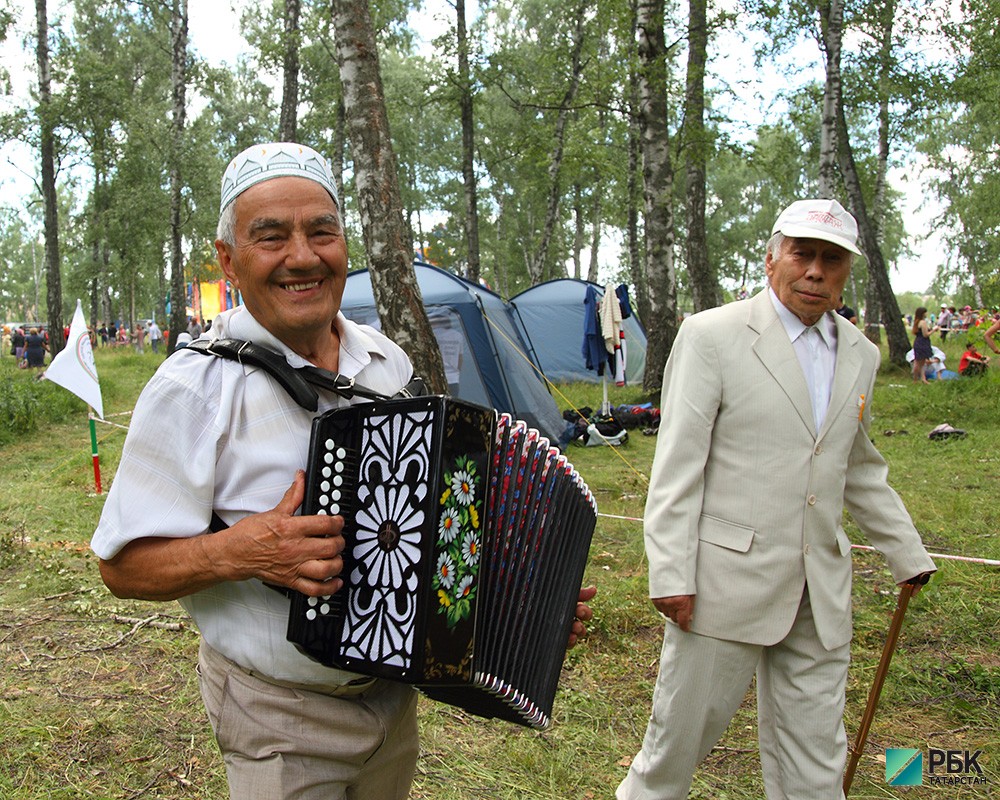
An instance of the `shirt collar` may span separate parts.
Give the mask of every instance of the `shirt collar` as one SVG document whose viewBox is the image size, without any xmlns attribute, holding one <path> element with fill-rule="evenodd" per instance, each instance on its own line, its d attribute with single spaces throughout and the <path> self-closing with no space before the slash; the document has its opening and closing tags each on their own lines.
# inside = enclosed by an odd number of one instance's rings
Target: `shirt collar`
<svg viewBox="0 0 1000 800">
<path fill-rule="evenodd" d="M 244 305 L 220 313 L 214 320 L 211 331 L 208 335 L 212 338 L 232 338 L 250 341 L 281 353 L 292 368 L 311 366 L 308 361 L 293 351 L 258 322 Z M 376 356 L 384 359 L 386 355 L 380 345 L 359 326 L 338 312 L 334 322 L 340 336 L 340 374 L 350 378 L 356 377 Z"/>
<path fill-rule="evenodd" d="M 791 341 L 794 342 L 811 326 L 807 326 L 781 302 L 772 288 L 768 287 L 769 295 L 773 306 Z M 813 327 L 818 331 L 827 348 L 833 348 L 836 344 L 835 322 L 829 313 L 825 313 Z"/>
</svg>

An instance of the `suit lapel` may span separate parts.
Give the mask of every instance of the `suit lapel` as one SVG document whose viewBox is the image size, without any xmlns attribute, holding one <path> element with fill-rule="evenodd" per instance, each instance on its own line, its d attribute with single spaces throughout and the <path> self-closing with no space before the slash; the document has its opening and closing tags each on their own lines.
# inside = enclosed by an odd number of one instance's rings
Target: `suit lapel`
<svg viewBox="0 0 1000 800">
<path fill-rule="evenodd" d="M 818 439 L 822 439 L 837 415 L 849 401 L 859 401 L 854 392 L 863 361 L 858 346 L 860 335 L 855 327 L 834 313 L 838 339 L 836 363 L 830 402 Z"/>
<path fill-rule="evenodd" d="M 747 325 L 759 335 L 753 345 L 754 352 L 787 396 L 812 437 L 816 435 L 811 401 L 804 374 L 793 347 L 765 288 L 750 301 L 750 313 Z"/>
</svg>

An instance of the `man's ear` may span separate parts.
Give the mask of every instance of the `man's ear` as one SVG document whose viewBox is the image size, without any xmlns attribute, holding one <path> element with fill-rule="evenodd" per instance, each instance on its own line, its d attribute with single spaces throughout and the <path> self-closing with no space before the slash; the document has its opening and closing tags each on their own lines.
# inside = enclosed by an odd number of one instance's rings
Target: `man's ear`
<svg viewBox="0 0 1000 800">
<path fill-rule="evenodd" d="M 214 244 L 217 252 L 218 262 L 225 276 L 234 287 L 239 288 L 239 282 L 233 265 L 229 247 L 226 243 L 221 240 L 215 240 Z"/>
</svg>

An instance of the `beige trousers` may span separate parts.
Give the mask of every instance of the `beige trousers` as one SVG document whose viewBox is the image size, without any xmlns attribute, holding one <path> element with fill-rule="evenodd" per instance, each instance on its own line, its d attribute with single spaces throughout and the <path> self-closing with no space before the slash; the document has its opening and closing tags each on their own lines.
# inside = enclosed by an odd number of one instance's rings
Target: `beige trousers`
<svg viewBox="0 0 1000 800">
<path fill-rule="evenodd" d="M 843 800 L 841 787 L 847 747 L 843 716 L 850 645 L 826 651 L 818 641 L 806 592 L 792 628 L 783 641 L 768 647 L 721 640 L 681 631 L 674 623 L 667 623 L 651 716 L 642 745 L 616 795 L 619 800 L 683 800 L 687 797 L 695 770 L 729 726 L 756 671 L 757 680 L 758 736 L 767 800 Z"/>
<path fill-rule="evenodd" d="M 199 678 L 203 699 L 225 763 L 232 800 L 403 800 L 408 796 L 418 753 L 415 690 L 403 684 L 380 680 L 362 693 L 342 698 L 271 683 L 254 676 L 203 643 L 199 655 Z"/>
</svg>

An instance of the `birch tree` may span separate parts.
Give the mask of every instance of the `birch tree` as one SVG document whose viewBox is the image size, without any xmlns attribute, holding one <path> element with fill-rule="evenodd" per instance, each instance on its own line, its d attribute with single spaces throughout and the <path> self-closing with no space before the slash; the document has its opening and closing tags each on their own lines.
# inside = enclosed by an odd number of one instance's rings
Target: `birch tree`
<svg viewBox="0 0 1000 800">
<path fill-rule="evenodd" d="M 171 95 L 172 101 L 169 152 L 170 229 L 169 250 L 171 270 L 171 310 L 170 321 L 171 345 L 179 333 L 187 329 L 184 265 L 182 245 L 182 227 L 183 187 L 181 165 L 186 118 L 186 104 L 188 41 L 188 0 L 172 0 L 170 18 L 171 52 Z"/>
<path fill-rule="evenodd" d="M 418 375 L 425 378 L 434 392 L 447 392 L 442 359 L 423 305 L 412 264 L 412 244 L 403 214 L 396 165 L 386 110 L 377 49 L 368 0 L 332 0 L 332 16 L 335 32 L 336 50 L 347 113 L 347 124 L 365 244 L 369 259 L 373 292 L 383 331 L 408 353 Z"/>
<path fill-rule="evenodd" d="M 674 179 L 667 109 L 667 52 L 664 30 L 664 0 L 639 0 L 637 11 L 639 70 L 639 113 L 642 155 L 646 253 L 645 258 L 649 306 L 648 317 L 643 320 L 647 330 L 647 354 L 643 385 L 645 391 L 653 393 L 662 386 L 663 370 L 678 329 L 677 310 L 672 196 Z"/>
<path fill-rule="evenodd" d="M 283 86 L 279 127 L 279 137 L 282 141 L 297 142 L 298 133 L 297 116 L 299 97 L 298 80 L 299 82 L 300 38 L 299 20 L 300 14 L 300 0 L 284 0 L 284 34 L 283 39 L 284 49 L 282 74 L 283 78 Z"/>
<path fill-rule="evenodd" d="M 46 0 L 36 0 L 36 60 L 39 80 L 38 99 L 38 115 L 40 131 L 39 147 L 41 179 L 41 191 L 44 207 L 45 270 L 47 282 L 47 314 L 51 352 L 56 353 L 64 347 L 64 337 L 62 314 L 61 266 L 60 260 L 58 220 L 58 201 L 56 185 L 56 153 L 55 116 L 52 105 L 48 17 Z"/>
<path fill-rule="evenodd" d="M 467 251 L 466 278 L 474 283 L 478 283 L 480 276 L 480 258 L 477 180 L 475 170 L 475 140 L 473 88 L 469 62 L 469 45 L 465 9 L 465 0 L 456 0 L 456 29 L 458 68 L 456 79 L 458 84 L 462 141 L 462 168 L 465 202 L 465 231 Z"/>
<path fill-rule="evenodd" d="M 689 0 L 688 53 L 683 130 L 686 198 L 685 209 L 687 225 L 686 249 L 688 273 L 694 309 L 698 311 L 717 306 L 721 301 L 721 293 L 709 260 L 705 218 L 706 201 L 707 135 L 705 124 L 705 77 L 707 61 L 708 33 L 707 0 Z"/>
</svg>

